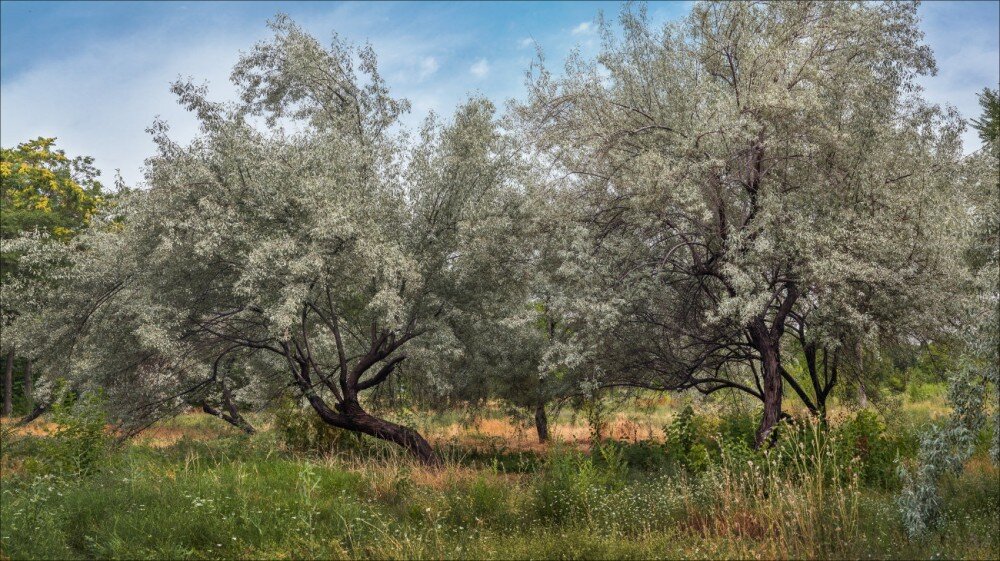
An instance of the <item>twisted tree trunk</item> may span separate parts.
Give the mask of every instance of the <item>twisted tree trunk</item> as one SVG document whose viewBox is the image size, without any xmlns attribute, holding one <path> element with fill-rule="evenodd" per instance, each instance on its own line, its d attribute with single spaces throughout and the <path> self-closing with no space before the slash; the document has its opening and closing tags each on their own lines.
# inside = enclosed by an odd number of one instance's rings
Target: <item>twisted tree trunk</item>
<svg viewBox="0 0 1000 561">
<path fill-rule="evenodd" d="M 30 423 L 39 417 L 48 410 L 48 404 L 39 404 L 24 417 L 17 422 L 15 426 L 21 427 L 26 425 Z"/>
<path fill-rule="evenodd" d="M 764 406 L 762 419 L 755 436 L 755 447 L 759 449 L 768 439 L 781 416 L 783 389 L 783 380 L 781 375 L 777 349 L 769 344 L 765 344 L 761 350 L 761 359 L 763 375 L 763 400 Z"/>
<path fill-rule="evenodd" d="M 207 403 L 203 403 L 202 408 L 203 412 L 223 420 L 250 435 L 256 434 L 256 429 L 245 420 L 242 416 L 238 415 L 234 417 L 224 413 L 213 407 Z"/>
<path fill-rule="evenodd" d="M 779 305 L 774 317 L 769 326 L 764 317 L 758 317 L 749 326 L 750 341 L 760 354 L 763 379 L 762 387 L 764 407 L 762 419 L 755 437 L 755 447 L 759 449 L 767 442 L 782 415 L 782 403 L 784 378 L 780 358 L 780 340 L 784 332 L 786 319 L 799 295 L 797 288 L 794 283 L 786 283 L 780 290 L 784 290 L 786 295 Z M 806 402 L 809 402 L 804 393 L 800 393 Z"/>
<path fill-rule="evenodd" d="M 33 385 L 33 381 L 31 369 L 32 365 L 32 362 L 29 358 L 26 362 L 23 377 L 23 390 L 26 402 L 26 410 L 29 411 L 33 410 L 34 406 Z"/>
<path fill-rule="evenodd" d="M 12 412 L 13 373 L 14 351 L 12 348 L 7 354 L 6 359 L 4 381 L 4 394 L 3 399 L 2 416 L 10 416 Z"/>
<path fill-rule="evenodd" d="M 424 465 L 435 467 L 442 465 L 440 459 L 435 453 L 429 442 L 416 431 L 407 427 L 373 416 L 365 411 L 357 400 L 348 399 L 336 405 L 337 411 L 332 410 L 319 396 L 310 392 L 305 395 L 313 408 L 327 424 L 339 428 L 361 433 L 399 445 L 405 449 Z"/>
<path fill-rule="evenodd" d="M 221 397 L 222 405 L 226 411 L 225 413 L 211 406 L 207 401 L 202 404 L 202 408 L 205 413 L 220 418 L 250 435 L 256 434 L 256 429 L 239 413 L 227 384 L 223 379 L 220 383 L 222 396 Z"/>
</svg>

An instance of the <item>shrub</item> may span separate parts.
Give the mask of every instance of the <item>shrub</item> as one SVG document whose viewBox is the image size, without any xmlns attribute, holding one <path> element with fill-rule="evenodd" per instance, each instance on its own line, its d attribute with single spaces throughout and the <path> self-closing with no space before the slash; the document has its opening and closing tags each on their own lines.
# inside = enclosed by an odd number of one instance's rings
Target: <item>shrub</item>
<svg viewBox="0 0 1000 561">
<path fill-rule="evenodd" d="M 886 437 L 885 425 L 874 411 L 864 409 L 857 412 L 854 418 L 840 426 L 840 441 L 842 453 L 846 454 L 846 460 L 857 459 L 856 468 L 862 484 L 884 488 L 897 487 L 899 480 L 896 467 L 898 454 L 897 446 Z"/>
<path fill-rule="evenodd" d="M 911 402 L 928 401 L 943 398 L 947 392 L 947 388 L 946 384 L 940 383 L 928 383 L 914 382 L 908 385 L 907 390 L 908 397 Z"/>
<path fill-rule="evenodd" d="M 614 444 L 621 453 L 623 457 L 623 461 L 629 466 L 638 469 L 650 471 L 659 470 L 670 464 L 666 449 L 661 443 L 654 441 L 641 441 L 637 442 L 615 441 Z"/>
<path fill-rule="evenodd" d="M 589 523 L 593 517 L 594 510 L 602 498 L 621 490 L 625 483 L 627 466 L 620 448 L 611 443 L 597 449 L 589 456 L 576 451 L 553 450 L 536 482 L 536 510 L 540 518 L 557 524 L 578 523 Z"/>
<path fill-rule="evenodd" d="M 669 425 L 665 427 L 666 437 L 665 445 L 668 458 L 691 474 L 703 473 L 709 466 L 710 460 L 707 447 L 699 429 L 704 422 L 695 415 L 691 405 L 687 405 L 675 419 Z"/>
<path fill-rule="evenodd" d="M 718 434 L 721 439 L 730 442 L 744 444 L 748 447 L 753 447 L 756 432 L 759 422 L 759 414 L 741 411 L 733 411 L 721 415 L 718 427 Z"/>
<path fill-rule="evenodd" d="M 287 399 L 280 402 L 274 411 L 274 428 L 280 440 L 288 450 L 301 453 L 313 453 L 326 454 L 357 451 L 363 447 L 363 435 L 351 433 L 326 424 L 320 417 L 311 410 L 304 408 L 295 400 Z"/>
<path fill-rule="evenodd" d="M 62 477 L 70 477 L 91 474 L 99 470 L 107 456 L 110 446 L 110 438 L 106 432 L 106 417 L 100 395 L 95 393 L 86 393 L 80 396 L 68 392 L 65 397 L 54 404 L 51 413 L 51 420 L 57 427 L 47 438 L 41 439 L 38 458 L 40 471 L 45 474 L 50 474 Z"/>
</svg>

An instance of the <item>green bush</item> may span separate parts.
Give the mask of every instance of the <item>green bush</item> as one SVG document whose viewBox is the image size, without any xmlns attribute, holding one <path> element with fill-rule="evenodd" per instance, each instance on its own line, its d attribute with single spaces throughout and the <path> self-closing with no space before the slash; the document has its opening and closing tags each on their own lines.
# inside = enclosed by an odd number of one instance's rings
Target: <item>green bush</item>
<svg viewBox="0 0 1000 561">
<path fill-rule="evenodd" d="M 759 422 L 759 416 L 748 412 L 730 412 L 721 416 L 718 431 L 719 436 L 721 440 L 731 445 L 742 445 L 748 448 L 752 449 L 754 444 L 756 432 Z"/>
<path fill-rule="evenodd" d="M 595 509 L 602 499 L 622 489 L 627 479 L 627 465 L 620 448 L 610 443 L 596 450 L 591 456 L 575 451 L 553 450 L 535 483 L 536 511 L 540 519 L 559 524 L 587 522 L 591 520 Z"/>
<path fill-rule="evenodd" d="M 274 412 L 274 429 L 281 443 L 292 452 L 327 454 L 358 451 L 364 447 L 363 436 L 328 425 L 311 409 L 303 407 L 295 400 L 287 399 L 279 403 Z"/>
<path fill-rule="evenodd" d="M 691 405 L 687 405 L 671 423 L 665 427 L 666 436 L 665 445 L 668 459 L 691 474 L 697 474 L 702 473 L 708 469 L 710 462 L 706 440 L 702 434 L 703 420 L 695 415 Z"/>
<path fill-rule="evenodd" d="M 91 474 L 99 470 L 104 464 L 110 449 L 111 440 L 106 431 L 106 417 L 100 395 L 93 393 L 85 393 L 81 397 L 69 392 L 65 398 L 56 402 L 51 409 L 51 419 L 57 428 L 46 438 L 39 440 L 38 463 L 34 466 L 39 472 L 60 477 L 71 477 Z"/>
<path fill-rule="evenodd" d="M 842 453 L 846 455 L 846 460 L 854 460 L 862 484 L 884 488 L 895 488 L 899 483 L 897 468 L 898 448 L 893 441 L 887 438 L 885 425 L 873 410 L 864 409 L 857 412 L 854 418 L 846 422 L 838 428 Z"/>
<path fill-rule="evenodd" d="M 621 452 L 625 464 L 633 468 L 648 471 L 656 471 L 661 470 L 670 465 L 670 461 L 666 449 L 661 443 L 654 441 L 629 442 L 625 441 L 614 441 L 613 445 Z"/>
<path fill-rule="evenodd" d="M 929 401 L 942 398 L 947 392 L 947 385 L 943 383 L 929 383 L 913 382 L 908 385 L 907 392 L 910 402 Z"/>
</svg>

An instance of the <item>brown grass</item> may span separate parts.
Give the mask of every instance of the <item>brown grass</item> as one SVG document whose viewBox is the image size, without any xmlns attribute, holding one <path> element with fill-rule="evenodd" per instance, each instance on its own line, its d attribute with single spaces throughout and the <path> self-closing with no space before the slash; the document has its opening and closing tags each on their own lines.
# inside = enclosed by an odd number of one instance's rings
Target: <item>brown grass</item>
<svg viewBox="0 0 1000 561">
<path fill-rule="evenodd" d="M 464 447 L 476 449 L 503 448 L 514 451 L 545 452 L 550 446 L 539 442 L 534 427 L 515 424 L 508 419 L 500 418 L 480 419 L 473 424 L 453 423 L 443 427 L 430 429 L 426 437 L 433 442 L 459 444 Z M 607 425 L 604 435 L 608 438 L 633 442 L 653 440 L 662 442 L 666 436 L 662 428 L 646 423 L 637 422 L 625 413 L 618 413 Z M 550 439 L 584 450 L 589 449 L 592 444 L 592 430 L 587 422 L 566 422 L 550 424 Z"/>
</svg>

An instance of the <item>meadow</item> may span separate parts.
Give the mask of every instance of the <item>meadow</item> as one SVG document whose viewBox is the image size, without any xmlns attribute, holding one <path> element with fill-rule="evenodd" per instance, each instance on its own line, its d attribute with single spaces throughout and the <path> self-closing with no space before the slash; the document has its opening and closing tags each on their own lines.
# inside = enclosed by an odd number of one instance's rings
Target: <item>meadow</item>
<svg viewBox="0 0 1000 561">
<path fill-rule="evenodd" d="M 295 413 L 291 406 L 251 416 L 261 431 L 250 437 L 209 416 L 191 412 L 160 423 L 136 438 L 115 446 L 99 416 L 82 407 L 19 429 L 4 423 L 0 491 L 0 556 L 4 559 L 139 559 L 420 558 L 424 559 L 775 558 L 995 559 L 1000 551 L 1000 473 L 988 458 L 986 433 L 960 474 L 947 477 L 942 486 L 943 516 L 935 530 L 915 541 L 908 538 L 896 501 L 900 486 L 898 465 L 914 461 L 919 431 L 946 412 L 940 393 L 922 400 L 905 399 L 890 410 L 833 408 L 827 427 L 806 420 L 785 424 L 775 445 L 764 453 L 751 450 L 756 419 L 732 407 L 701 403 L 692 408 L 687 398 L 646 396 L 597 413 L 565 409 L 552 419 L 552 442 L 539 445 L 531 426 L 497 406 L 440 413 L 408 411 L 405 420 L 423 430 L 444 460 L 443 468 L 425 468 L 395 446 L 332 429 Z"/>
</svg>

